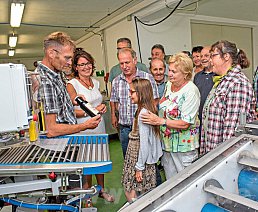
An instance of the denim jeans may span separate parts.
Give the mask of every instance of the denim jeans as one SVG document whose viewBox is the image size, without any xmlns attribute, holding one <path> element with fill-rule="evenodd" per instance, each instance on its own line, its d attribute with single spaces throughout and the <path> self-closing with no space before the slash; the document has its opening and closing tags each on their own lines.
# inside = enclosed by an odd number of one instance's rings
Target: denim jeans
<svg viewBox="0 0 258 212">
<path fill-rule="evenodd" d="M 122 125 L 119 124 L 119 137 L 122 148 L 123 154 L 124 159 L 125 157 L 129 141 L 129 133 L 131 132 L 132 128 L 132 126 L 128 126 Z"/>
</svg>

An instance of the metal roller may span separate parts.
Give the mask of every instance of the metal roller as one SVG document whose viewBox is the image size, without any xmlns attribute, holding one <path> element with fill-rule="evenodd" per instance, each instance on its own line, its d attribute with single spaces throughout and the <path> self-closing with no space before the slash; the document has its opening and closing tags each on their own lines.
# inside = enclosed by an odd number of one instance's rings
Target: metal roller
<svg viewBox="0 0 258 212">
<path fill-rule="evenodd" d="M 105 166 L 108 165 L 111 169 L 111 162 L 108 160 L 109 156 L 109 152 L 107 143 L 108 135 L 70 135 L 72 136 L 60 137 L 60 142 L 67 142 L 65 147 L 57 150 L 44 148 L 45 147 L 36 143 L 24 145 L 0 148 L 0 176 L 7 176 L 12 173 L 24 175 L 29 174 L 47 173 L 51 171 L 63 173 L 77 173 L 78 170 L 84 170 L 83 172 L 85 175 L 87 167 L 96 166 L 101 168 L 101 163 Z M 40 139 L 43 144 L 44 139 L 49 139 L 44 137 Z M 59 142 L 58 137 L 54 140 Z M 103 169 L 98 172 L 103 172 Z M 106 172 L 105 168 L 104 172 Z"/>
</svg>

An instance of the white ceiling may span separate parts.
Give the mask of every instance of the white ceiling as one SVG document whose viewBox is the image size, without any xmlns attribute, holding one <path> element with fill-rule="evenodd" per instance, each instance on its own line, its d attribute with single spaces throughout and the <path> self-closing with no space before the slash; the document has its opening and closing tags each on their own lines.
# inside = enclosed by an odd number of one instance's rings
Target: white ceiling
<svg viewBox="0 0 258 212">
<path fill-rule="evenodd" d="M 13 58 L 29 58 L 32 56 L 42 56 L 42 41 L 45 36 L 54 31 L 62 31 L 66 32 L 71 36 L 73 40 L 77 40 L 93 28 L 87 28 L 91 26 L 96 27 L 132 6 L 144 0 L 26 0 L 25 8 L 21 26 L 14 29 L 14 32 L 18 34 L 18 42 L 15 55 Z M 12 33 L 13 29 L 9 26 L 10 6 L 10 0 L 0 0 L 0 58 L 8 58 L 7 52 L 8 46 L 8 34 Z"/>
<path fill-rule="evenodd" d="M 51 32 L 60 30 L 66 32 L 71 36 L 73 40 L 77 40 L 93 29 L 89 26 L 97 27 L 137 4 L 145 2 L 150 2 L 150 0 L 26 0 L 24 15 L 22 21 L 21 27 L 13 30 L 19 35 L 14 58 L 26 58 L 41 57 L 43 53 L 42 48 L 42 44 L 43 38 Z M 182 7 L 184 6 L 197 1 L 198 0 L 184 0 L 178 11 L 176 12 L 227 18 L 258 22 L 258 0 L 199 0 L 197 4 L 192 4 L 187 7 Z M 8 47 L 8 34 L 12 33 L 13 31 L 9 24 L 10 8 L 10 0 L 0 0 L 0 59 L 8 59 L 7 51 Z M 156 12 L 156 18 L 165 17 L 171 10 L 167 8 L 161 10 L 161 12 Z M 158 3 L 165 5 L 170 0 L 159 0 Z M 169 6 L 173 7 L 175 3 Z"/>
</svg>

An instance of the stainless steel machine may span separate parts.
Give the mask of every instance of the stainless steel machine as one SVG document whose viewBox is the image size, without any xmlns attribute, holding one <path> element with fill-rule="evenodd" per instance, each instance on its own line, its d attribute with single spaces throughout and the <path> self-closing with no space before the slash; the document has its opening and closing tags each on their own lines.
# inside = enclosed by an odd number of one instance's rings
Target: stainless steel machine
<svg viewBox="0 0 258 212">
<path fill-rule="evenodd" d="M 112 170 L 112 163 L 110 159 L 108 141 L 108 135 L 79 135 L 72 135 L 52 138 L 40 137 L 40 140 L 34 143 L 27 141 L 6 146 L 0 148 L 0 175 L 1 179 L 0 190 L 0 200 L 7 202 L 20 207 L 42 210 L 56 210 L 81 211 L 80 204 L 83 199 L 87 199 L 98 193 L 101 188 L 97 186 L 87 190 L 79 189 L 73 190 L 69 189 L 68 175 L 75 174 L 79 176 L 80 187 L 82 187 L 82 176 L 88 174 L 98 174 L 108 172 Z M 58 196 L 60 195 L 74 195 L 62 204 L 43 204 L 42 199 L 47 200 L 49 196 Z M 36 199 L 34 202 L 26 202 L 20 198 L 25 196 Z"/>
<path fill-rule="evenodd" d="M 257 131 L 258 127 L 257 122 L 240 127 L 237 132 L 239 135 L 225 142 L 214 150 L 210 152 L 176 175 L 140 198 L 131 204 L 119 209 L 123 212 L 140 211 L 186 212 L 189 211 L 193 212 L 220 211 L 235 211 L 239 212 L 250 211 L 258 211 L 258 137 Z"/>
<path fill-rule="evenodd" d="M 24 65 L 20 64 L 0 64 L 1 79 L 0 90 L 0 96 L 2 100 L 0 106 L 0 200 L 21 208 L 40 210 L 88 211 L 81 207 L 82 200 L 86 200 L 99 192 L 101 188 L 99 185 L 86 190 L 82 189 L 82 176 L 88 174 L 98 174 L 108 172 L 112 170 L 112 163 L 110 160 L 108 138 L 108 134 L 92 135 L 78 134 L 48 138 L 44 135 L 45 131 L 44 120 L 44 99 L 40 99 L 36 89 L 43 80 L 37 77 L 37 73 L 28 73 Z M 41 125 L 37 126 L 34 123 L 34 130 L 39 127 L 40 137 L 34 135 L 35 139 L 30 139 L 25 135 L 17 134 L 22 131 L 28 131 L 30 123 L 33 113 L 39 114 L 42 119 Z M 69 176 L 73 174 L 79 175 L 79 189 L 70 189 Z M 68 196 L 62 204 L 51 204 L 47 201 L 50 196 L 64 196 Z M 34 80 L 37 84 L 32 84 Z"/>
</svg>

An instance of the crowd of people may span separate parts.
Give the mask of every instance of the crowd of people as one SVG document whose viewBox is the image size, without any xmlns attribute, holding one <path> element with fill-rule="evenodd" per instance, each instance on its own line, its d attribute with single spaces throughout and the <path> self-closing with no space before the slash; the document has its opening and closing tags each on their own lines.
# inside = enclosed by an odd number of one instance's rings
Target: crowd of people
<svg viewBox="0 0 258 212">
<path fill-rule="evenodd" d="M 160 170 L 157 165 L 160 159 L 164 169 L 167 180 L 191 164 L 196 160 L 232 137 L 239 124 L 241 113 L 246 113 L 247 122 L 251 122 L 256 119 L 256 99 L 252 85 L 241 70 L 249 66 L 249 62 L 245 53 L 233 43 L 225 40 L 219 41 L 210 46 L 197 46 L 192 49 L 192 58 L 184 52 L 176 54 L 165 60 L 165 50 L 161 44 L 156 44 L 152 47 L 149 68 L 137 61 L 137 57 L 129 38 L 118 38 L 117 43 L 117 52 L 118 64 L 110 70 L 109 81 L 112 86 L 110 100 L 112 126 L 117 128 L 124 158 L 124 166 L 121 181 L 125 191 L 126 197 L 129 203 L 140 194 L 147 192 L 161 183 Z M 75 100 L 75 96 L 81 96 L 86 100 L 102 114 L 106 112 L 106 105 L 102 103 L 102 96 L 99 90 L 99 82 L 92 76 L 95 69 L 95 61 L 91 54 L 81 48 L 77 49 L 69 36 L 61 32 L 49 34 L 44 41 L 44 57 L 35 70 L 45 78 L 47 83 L 40 85 L 44 92 L 46 119 L 47 136 L 50 137 L 80 132 L 101 134 L 106 132 L 103 118 L 100 114 L 92 118 L 79 108 Z M 102 189 L 99 196 L 110 202 L 114 202 L 114 197 L 105 191 L 103 173 L 95 176 Z M 90 188 L 92 180 L 92 176 L 84 176 L 84 188 Z"/>
</svg>

